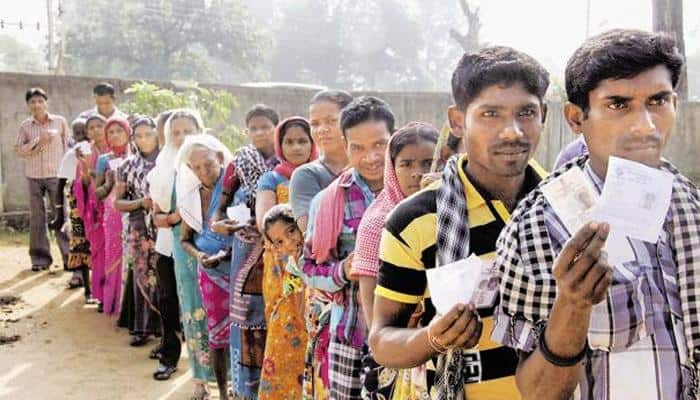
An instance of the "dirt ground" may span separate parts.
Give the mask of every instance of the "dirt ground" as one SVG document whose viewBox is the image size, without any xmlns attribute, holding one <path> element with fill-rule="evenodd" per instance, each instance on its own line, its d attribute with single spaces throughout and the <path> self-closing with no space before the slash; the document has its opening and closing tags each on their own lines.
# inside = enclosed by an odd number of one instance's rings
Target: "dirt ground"
<svg viewBox="0 0 700 400">
<path fill-rule="evenodd" d="M 50 271 L 31 272 L 27 250 L 28 234 L 0 231 L 0 294 L 11 294 L 21 299 L 13 305 L 0 304 L 0 336 L 11 337 L 19 334 L 19 340 L 9 344 L 0 344 L 0 399 L 88 399 L 92 400 L 135 399 L 179 400 L 188 399 L 194 387 L 187 369 L 186 350 L 179 364 L 179 370 L 169 381 L 159 382 L 152 379 L 151 375 L 158 363 L 147 358 L 149 351 L 156 344 L 155 340 L 141 348 L 128 347 L 129 337 L 125 330 L 117 328 L 114 319 L 97 313 L 95 306 L 85 305 L 82 289 L 72 290 L 65 289 L 71 274 L 63 272 L 61 267 L 53 266 Z"/>
</svg>

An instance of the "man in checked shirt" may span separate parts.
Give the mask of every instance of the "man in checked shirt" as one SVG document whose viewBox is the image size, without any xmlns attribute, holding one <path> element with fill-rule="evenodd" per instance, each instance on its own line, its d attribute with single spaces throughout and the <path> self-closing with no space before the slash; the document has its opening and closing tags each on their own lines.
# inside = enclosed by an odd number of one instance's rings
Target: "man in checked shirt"
<svg viewBox="0 0 700 400">
<path fill-rule="evenodd" d="M 53 262 L 47 232 L 47 222 L 51 219 L 46 217 L 45 202 L 45 196 L 49 197 L 51 218 L 57 206 L 55 202 L 58 180 L 57 176 L 59 165 L 67 149 L 67 141 L 69 129 L 66 120 L 61 116 L 49 113 L 47 109 L 48 96 L 43 89 L 36 87 L 27 90 L 25 98 L 31 116 L 21 123 L 14 150 L 18 157 L 25 160 L 25 173 L 28 181 L 30 198 L 29 206 L 30 212 L 30 241 L 29 250 L 32 266 L 32 271 L 47 270 Z M 57 229 L 56 234 L 64 265 L 66 265 L 68 252 L 68 236 L 63 232 Z"/>
<path fill-rule="evenodd" d="M 570 169 L 579 167 L 599 193 L 604 186 L 610 155 L 669 172 L 674 178 L 670 204 L 663 227 L 657 239 L 650 242 L 628 237 L 625 243 L 633 249 L 634 259 L 610 265 L 604 247 L 611 227 L 606 221 L 591 222 L 576 232 L 569 232 L 538 188 L 521 201 L 497 243 L 496 265 L 500 270 L 500 302 L 492 339 L 518 351 L 520 358 L 515 379 L 524 399 L 637 400 L 668 399 L 699 399 L 698 368 L 700 364 L 700 312 L 697 299 L 700 270 L 700 190 L 669 162 L 660 157 L 675 124 L 678 103 L 675 91 L 684 61 L 673 39 L 663 34 L 632 30 L 614 30 L 587 39 L 569 60 L 566 70 L 566 87 L 568 98 L 564 114 L 570 127 L 585 138 L 589 154 L 576 157 L 553 172 L 543 185 Z"/>
</svg>

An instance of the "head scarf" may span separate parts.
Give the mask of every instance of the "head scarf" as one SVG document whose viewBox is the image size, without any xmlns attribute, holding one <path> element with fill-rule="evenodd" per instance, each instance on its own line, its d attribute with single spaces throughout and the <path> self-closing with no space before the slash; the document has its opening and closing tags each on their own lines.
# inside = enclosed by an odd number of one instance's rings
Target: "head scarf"
<svg viewBox="0 0 700 400">
<path fill-rule="evenodd" d="M 128 122 L 125 118 L 118 116 L 113 116 L 108 119 L 105 124 L 104 129 L 105 140 L 108 147 L 111 152 L 115 155 L 120 157 L 126 155 L 129 146 L 128 139 L 126 144 L 121 146 L 114 146 L 110 144 L 107 135 L 107 133 L 110 127 L 115 124 L 119 125 L 125 132 L 127 134 L 127 138 L 131 138 L 132 131 L 130 126 Z"/>
<path fill-rule="evenodd" d="M 150 195 L 154 202 L 159 206 L 162 211 L 167 212 L 171 210 L 171 203 L 173 188 L 175 177 L 175 160 L 179 149 L 173 142 L 172 137 L 171 124 L 174 116 L 178 119 L 186 116 L 193 119 L 196 123 L 200 135 L 204 130 L 202 119 L 197 111 L 189 109 L 175 109 L 166 122 L 164 126 L 165 143 L 156 160 L 156 164 L 147 177 L 149 185 Z"/>
<path fill-rule="evenodd" d="M 290 124 L 298 124 L 303 125 L 311 143 L 311 151 L 310 156 L 307 162 L 312 161 L 318 158 L 318 149 L 311 136 L 309 123 L 304 117 L 295 116 L 286 119 L 279 124 L 278 125 L 275 131 L 275 149 L 276 155 L 280 162 L 273 170 L 290 180 L 293 172 L 298 166 L 287 161 L 283 153 L 282 144 L 286 131 Z"/>
<path fill-rule="evenodd" d="M 157 145 L 155 149 L 151 154 L 146 156 L 142 153 L 138 147 L 135 142 L 135 138 L 136 130 L 139 126 L 143 125 L 147 125 L 153 129 L 155 129 L 155 123 L 150 117 L 144 116 L 136 116 L 133 120 L 131 124 L 131 130 L 130 140 L 131 150 L 132 154 L 136 154 L 140 158 L 142 158 L 150 163 L 155 163 L 156 158 L 159 153 L 159 149 Z M 153 164 L 148 169 L 149 172 L 152 168 Z"/>
<path fill-rule="evenodd" d="M 203 228 L 203 223 L 200 190 L 201 182 L 191 170 L 187 164 L 190 155 L 195 147 L 202 146 L 223 155 L 222 172 L 223 174 L 223 167 L 232 162 L 233 157 L 229 149 L 214 136 L 206 134 L 187 136 L 176 156 L 175 163 L 175 167 L 178 178 L 178 182 L 176 188 L 176 198 L 178 210 L 183 220 L 197 232 L 201 232 Z M 191 179 L 181 180 L 180 177 L 188 177 L 194 175 L 194 180 Z"/>
</svg>

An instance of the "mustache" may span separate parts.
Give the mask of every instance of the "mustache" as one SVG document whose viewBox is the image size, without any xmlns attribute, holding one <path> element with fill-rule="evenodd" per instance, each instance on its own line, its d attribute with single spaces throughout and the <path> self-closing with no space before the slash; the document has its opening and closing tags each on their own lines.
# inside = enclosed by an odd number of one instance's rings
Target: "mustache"
<svg viewBox="0 0 700 400">
<path fill-rule="evenodd" d="M 636 138 L 632 139 L 627 139 L 624 143 L 624 144 L 629 145 L 646 145 L 651 144 L 660 145 L 661 143 L 661 139 L 660 135 L 656 134 L 652 134 L 645 137 L 641 139 Z"/>
<path fill-rule="evenodd" d="M 531 144 L 526 141 L 519 140 L 512 142 L 503 142 L 492 146 L 491 150 L 494 152 L 519 151 L 523 151 L 531 149 Z"/>
</svg>

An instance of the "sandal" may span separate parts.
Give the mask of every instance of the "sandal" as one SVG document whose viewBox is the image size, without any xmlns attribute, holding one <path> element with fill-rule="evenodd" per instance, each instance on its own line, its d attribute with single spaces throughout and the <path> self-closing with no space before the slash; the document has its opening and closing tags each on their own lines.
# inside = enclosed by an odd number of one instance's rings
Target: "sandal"
<svg viewBox="0 0 700 400">
<path fill-rule="evenodd" d="M 158 360 L 162 357 L 162 356 L 161 352 L 162 348 L 161 344 L 159 344 L 151 350 L 149 354 L 149 359 Z"/>
<path fill-rule="evenodd" d="M 160 364 L 157 370 L 153 373 L 153 377 L 155 380 L 162 381 L 170 379 L 173 373 L 177 372 L 177 367 L 173 366 L 168 366 L 161 364 Z"/>
<path fill-rule="evenodd" d="M 68 283 L 68 288 L 72 290 L 72 289 L 76 289 L 84 286 L 82 278 L 80 276 L 76 276 L 74 275 L 70 280 Z"/>
<path fill-rule="evenodd" d="M 135 335 L 137 336 L 132 336 L 132 338 L 130 342 L 130 346 L 135 347 L 139 347 L 144 345 L 150 340 L 149 336 L 143 336 Z"/>
<path fill-rule="evenodd" d="M 203 384 L 197 384 L 197 385 L 194 392 L 192 398 L 191 396 L 190 400 L 209 400 L 210 396 L 208 392 Z"/>
</svg>

